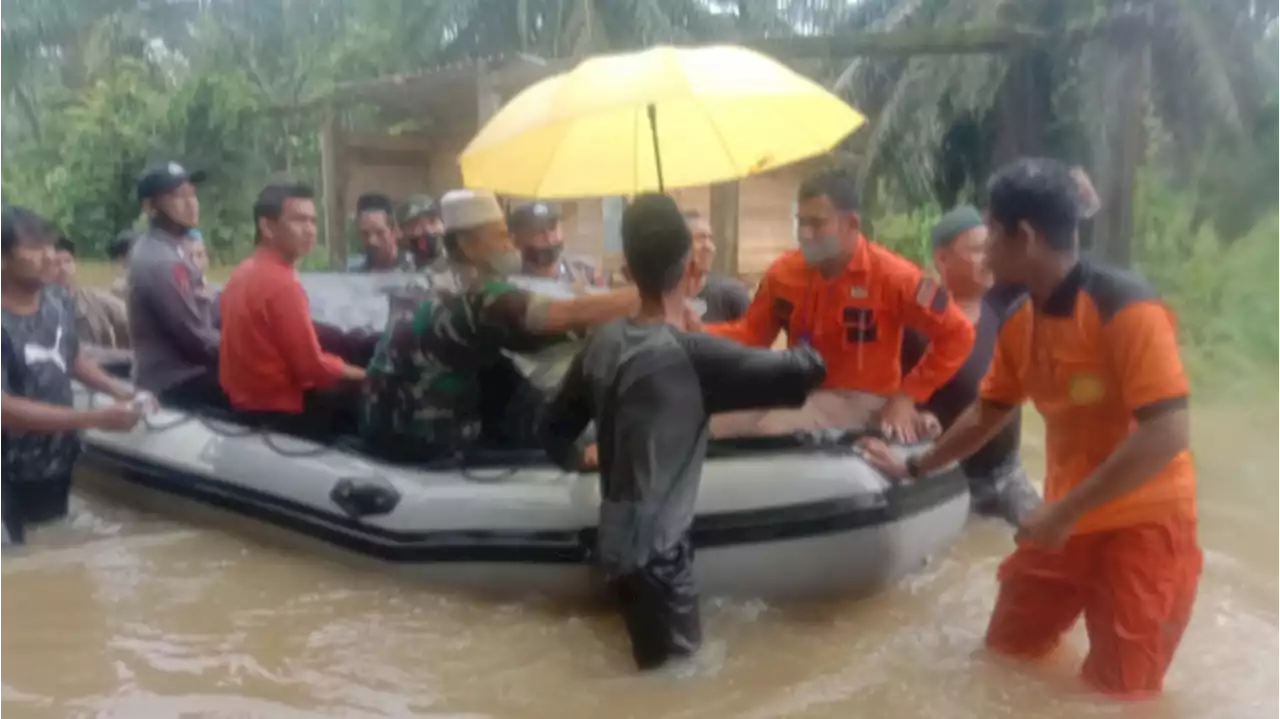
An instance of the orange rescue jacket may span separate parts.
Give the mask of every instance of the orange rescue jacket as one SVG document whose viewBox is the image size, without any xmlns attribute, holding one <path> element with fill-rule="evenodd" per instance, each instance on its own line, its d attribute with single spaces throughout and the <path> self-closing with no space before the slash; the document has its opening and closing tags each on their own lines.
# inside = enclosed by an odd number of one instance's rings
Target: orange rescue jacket
<svg viewBox="0 0 1280 719">
<path fill-rule="evenodd" d="M 786 330 L 789 347 L 806 341 L 823 356 L 829 369 L 824 388 L 865 391 L 885 396 L 902 391 L 921 404 L 950 379 L 966 360 L 974 342 L 973 326 L 943 288 L 910 261 L 861 237 L 859 245 L 844 272 L 829 280 L 807 266 L 799 249 L 786 253 L 771 264 L 745 316 L 737 321 L 706 326 L 706 331 L 753 346 L 770 347 L 780 331 Z M 902 377 L 899 359 L 904 331 L 909 326 L 931 339 L 924 357 L 906 377 Z"/>
</svg>

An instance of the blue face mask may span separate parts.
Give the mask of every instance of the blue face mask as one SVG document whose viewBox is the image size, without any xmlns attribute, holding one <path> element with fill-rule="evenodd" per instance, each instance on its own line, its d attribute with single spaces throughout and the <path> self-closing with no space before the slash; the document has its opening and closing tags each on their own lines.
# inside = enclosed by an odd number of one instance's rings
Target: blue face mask
<svg viewBox="0 0 1280 719">
<path fill-rule="evenodd" d="M 800 243 L 803 258 L 809 267 L 814 268 L 839 256 L 842 251 L 842 244 L 839 235 L 830 235 L 825 237 L 815 238 L 809 241 Z"/>
</svg>

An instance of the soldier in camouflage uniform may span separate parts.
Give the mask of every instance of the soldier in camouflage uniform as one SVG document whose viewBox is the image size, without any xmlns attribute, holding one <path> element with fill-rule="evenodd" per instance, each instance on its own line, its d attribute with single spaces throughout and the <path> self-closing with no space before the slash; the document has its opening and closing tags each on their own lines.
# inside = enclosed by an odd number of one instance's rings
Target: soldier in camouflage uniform
<svg viewBox="0 0 1280 719">
<path fill-rule="evenodd" d="M 398 222 L 407 251 L 416 270 L 447 271 L 447 261 L 444 255 L 443 243 L 444 227 L 438 206 L 430 196 L 421 194 L 411 196 L 400 208 Z"/>
<path fill-rule="evenodd" d="M 456 190 L 441 199 L 441 213 L 446 229 L 444 244 L 457 285 L 456 291 L 435 289 L 409 309 L 394 311 L 367 371 L 361 421 L 361 433 L 375 450 L 402 459 L 427 459 L 442 456 L 491 433 L 490 428 L 501 424 L 513 401 L 528 385 L 505 353 L 532 352 L 566 340 L 568 332 L 591 327 L 632 312 L 639 304 L 634 289 L 564 300 L 543 299 L 513 285 L 506 277 L 519 271 L 521 258 L 511 241 L 502 211 L 492 192 Z"/>
</svg>

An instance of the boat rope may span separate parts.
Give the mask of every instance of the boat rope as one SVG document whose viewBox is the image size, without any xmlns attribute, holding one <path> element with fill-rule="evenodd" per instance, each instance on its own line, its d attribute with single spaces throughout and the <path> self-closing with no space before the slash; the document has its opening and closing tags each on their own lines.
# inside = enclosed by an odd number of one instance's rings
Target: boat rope
<svg viewBox="0 0 1280 719">
<path fill-rule="evenodd" d="M 144 414 L 140 421 L 149 433 L 163 433 L 195 421 L 214 434 L 224 438 L 239 439 L 257 435 L 269 449 L 286 458 L 303 458 L 316 457 L 331 452 L 343 452 L 330 445 L 320 444 L 312 439 L 285 434 L 292 439 L 316 443 L 317 447 L 295 450 L 280 446 L 274 436 L 279 433 L 264 427 L 247 426 L 224 420 L 216 420 L 188 411 L 170 410 L 179 415 L 176 419 L 161 423 Z M 451 469 L 459 471 L 468 480 L 480 483 L 493 483 L 505 481 L 521 469 L 517 466 L 504 468 L 491 475 L 476 475 L 474 469 L 468 466 L 468 454 L 460 433 L 456 433 L 448 443 L 449 449 L 438 462 L 422 462 L 429 469 Z M 89 409 L 95 409 L 98 405 L 98 392 L 88 391 Z M 375 459 L 379 459 L 376 454 L 370 456 Z"/>
<path fill-rule="evenodd" d="M 145 413 L 140 421 L 149 433 L 163 433 L 192 422 L 197 422 L 214 434 L 226 438 L 244 438 L 254 435 L 260 437 L 265 445 L 280 455 L 291 458 L 315 457 L 334 450 L 331 446 L 325 445 L 299 450 L 292 450 L 281 447 L 273 438 L 274 432 L 268 428 L 239 425 L 234 423 L 215 420 L 190 412 L 181 412 L 176 419 L 163 423 L 156 422 Z M 89 406 L 92 410 L 97 407 L 98 392 L 89 391 Z M 295 439 L 306 441 L 315 441 L 299 437 Z"/>
</svg>

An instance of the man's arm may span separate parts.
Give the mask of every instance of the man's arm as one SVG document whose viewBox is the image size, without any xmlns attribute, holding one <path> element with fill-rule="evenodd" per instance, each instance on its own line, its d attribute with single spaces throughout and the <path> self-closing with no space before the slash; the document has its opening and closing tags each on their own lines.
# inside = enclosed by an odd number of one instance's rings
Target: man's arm
<svg viewBox="0 0 1280 719">
<path fill-rule="evenodd" d="M 107 394 L 120 401 L 124 401 L 133 397 L 135 393 L 132 387 L 108 374 L 101 366 L 84 352 L 78 352 L 71 369 L 71 375 L 89 388 Z"/>
<path fill-rule="evenodd" d="M 781 351 L 745 347 L 724 338 L 698 334 L 682 334 L 680 342 L 693 363 L 702 388 L 704 405 L 708 414 L 773 407 L 795 407 L 803 405 L 809 394 L 820 386 L 826 377 L 826 367 L 820 355 L 807 345 Z"/>
<path fill-rule="evenodd" d="M 167 336 L 190 361 L 212 366 L 217 360 L 219 344 L 219 333 L 208 323 L 198 307 L 193 278 L 190 270 L 184 262 L 176 261 L 156 263 L 147 266 L 144 278 L 130 290 L 134 293 L 144 293 L 141 299 L 149 303 L 152 311 L 164 329 Z"/>
<path fill-rule="evenodd" d="M 580 469 L 583 455 L 577 445 L 578 439 L 592 418 L 590 393 L 583 367 L 586 347 L 575 356 L 558 392 L 546 409 L 539 425 L 539 436 L 550 457 L 560 466 L 568 470 Z"/>
<path fill-rule="evenodd" d="M 939 283 L 917 271 L 905 275 L 895 283 L 898 304 L 902 309 L 902 317 L 906 326 L 917 330 L 928 339 L 929 344 L 919 362 L 902 380 L 901 391 L 918 404 L 925 402 L 961 368 L 972 350 L 975 334 L 974 328 L 959 306 Z"/>
<path fill-rule="evenodd" d="M 1097 470 L 1064 496 L 1059 503 L 1068 517 L 1076 518 L 1137 488 L 1162 470 L 1180 453 L 1189 447 L 1189 384 L 1180 359 L 1173 320 L 1168 310 L 1158 302 L 1140 302 L 1123 309 L 1104 329 L 1105 343 L 1120 381 L 1122 401 L 1137 423 L 1136 429 Z"/>
<path fill-rule="evenodd" d="M 783 327 L 781 317 L 777 310 L 771 273 L 766 273 L 753 299 L 747 307 L 742 317 L 735 321 L 706 325 L 703 330 L 710 334 L 730 339 L 748 346 L 766 348 L 772 346 Z"/>
<path fill-rule="evenodd" d="M 277 347 L 293 374 L 303 386 L 326 388 L 341 379 L 359 380 L 364 378 L 364 371 L 348 365 L 340 358 L 322 350 L 308 311 L 306 296 L 300 285 L 290 283 L 275 289 L 266 300 L 265 306 Z"/>
<path fill-rule="evenodd" d="M 11 385 L 11 378 L 19 366 L 14 348 L 6 333 L 3 337 L 3 365 L 0 370 L 0 425 L 9 430 L 32 432 L 56 432 L 77 431 L 96 427 L 102 424 L 105 408 L 83 411 L 68 407 L 41 402 L 14 394 L 17 387 Z M 73 363 L 79 360 L 78 350 L 73 350 Z M 75 342 L 74 338 L 66 339 Z"/>
<path fill-rule="evenodd" d="M 639 309 L 639 295 L 633 287 L 599 294 L 590 294 L 563 300 L 552 300 L 533 296 L 529 299 L 525 326 L 530 332 L 538 334 L 558 334 L 593 327 L 633 313 Z"/>
<path fill-rule="evenodd" d="M 1022 313 L 1010 319 L 1001 330 L 994 349 L 990 368 L 981 385 L 978 400 L 963 412 L 953 425 L 945 431 L 933 446 L 916 460 L 916 474 L 927 474 L 970 456 L 986 444 L 1009 422 L 1025 399 L 1021 360 L 1027 335 L 1025 324 L 1030 309 L 1025 309 Z"/>
</svg>

